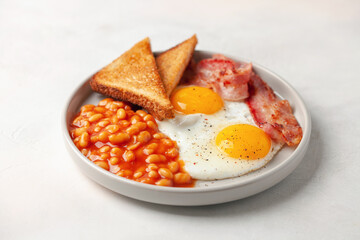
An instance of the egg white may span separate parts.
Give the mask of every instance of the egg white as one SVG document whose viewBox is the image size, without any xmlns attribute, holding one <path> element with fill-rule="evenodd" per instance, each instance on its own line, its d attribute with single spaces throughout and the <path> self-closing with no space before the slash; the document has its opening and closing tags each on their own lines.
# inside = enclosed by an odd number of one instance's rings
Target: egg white
<svg viewBox="0 0 360 240">
<path fill-rule="evenodd" d="M 202 180 L 213 180 L 222 179 L 240 176 L 258 169 L 266 165 L 281 148 L 282 144 L 276 143 L 272 141 L 272 144 L 269 152 L 264 158 L 253 160 L 235 159 L 220 151 L 215 144 L 215 139 L 218 133 L 225 127 L 236 124 L 248 124 L 256 126 L 248 107 L 244 102 L 234 102 L 224 101 L 224 107 L 213 115 L 199 114 L 194 114 L 188 115 L 176 114 L 175 118 L 161 121 L 158 122 L 159 130 L 177 142 L 179 147 L 180 159 L 184 161 L 185 165 L 185 170 L 190 174 L 192 178 Z"/>
</svg>

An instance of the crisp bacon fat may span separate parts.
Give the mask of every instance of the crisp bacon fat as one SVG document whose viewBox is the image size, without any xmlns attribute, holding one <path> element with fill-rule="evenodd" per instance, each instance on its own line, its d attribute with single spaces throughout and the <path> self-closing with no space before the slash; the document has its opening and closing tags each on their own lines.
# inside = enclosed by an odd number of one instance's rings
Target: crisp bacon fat
<svg viewBox="0 0 360 240">
<path fill-rule="evenodd" d="M 240 101 L 245 100 L 257 125 L 267 133 L 273 140 L 284 143 L 290 146 L 294 146 L 300 143 L 302 136 L 302 129 L 292 113 L 292 110 L 288 101 L 279 99 L 274 93 L 272 89 L 257 75 L 252 70 L 252 64 L 244 63 L 238 63 L 220 54 L 216 54 L 211 58 L 202 60 L 197 64 L 192 62 L 185 73 L 183 79 L 183 83 L 188 84 L 211 88 L 225 100 L 232 101 Z"/>
<path fill-rule="evenodd" d="M 250 96 L 246 101 L 246 102 L 249 107 L 253 117 L 259 127 L 261 128 L 275 140 L 281 142 L 285 142 L 287 145 L 292 146 L 299 144 L 302 138 L 302 129 L 292 113 L 292 110 L 288 101 L 279 99 L 274 93 L 272 89 L 257 75 L 253 73 L 248 84 Z"/>
<path fill-rule="evenodd" d="M 213 58 L 201 60 L 197 65 L 195 69 L 195 76 L 187 83 L 191 84 L 210 88 L 221 96 L 224 100 L 235 101 L 239 101 L 244 99 L 249 96 L 248 89 L 248 82 L 250 78 L 252 71 L 252 64 L 242 63 L 237 63 L 230 59 L 220 54 L 217 54 L 212 57 Z"/>
</svg>

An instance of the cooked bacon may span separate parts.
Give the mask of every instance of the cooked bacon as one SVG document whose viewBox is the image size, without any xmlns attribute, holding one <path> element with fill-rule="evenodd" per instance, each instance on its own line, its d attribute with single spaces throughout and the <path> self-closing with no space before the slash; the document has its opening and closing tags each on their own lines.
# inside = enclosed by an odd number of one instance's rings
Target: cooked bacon
<svg viewBox="0 0 360 240">
<path fill-rule="evenodd" d="M 250 79 L 249 83 L 249 89 L 250 97 L 246 101 L 247 105 L 248 105 L 252 115 L 258 126 L 264 130 L 270 137 L 276 141 L 283 142 L 290 146 L 294 146 L 300 143 L 302 136 L 302 129 L 292 113 L 291 107 L 288 101 L 279 99 L 274 93 L 272 89 L 257 75 L 253 74 Z"/>
<path fill-rule="evenodd" d="M 195 71 L 195 76 L 187 83 L 196 85 L 213 89 L 216 92 L 225 100 L 234 101 L 239 101 L 244 99 L 249 96 L 247 82 L 249 81 L 252 71 L 252 64 L 244 63 L 237 63 L 230 59 L 220 54 L 215 54 L 213 58 L 201 60 L 197 65 Z"/>
</svg>

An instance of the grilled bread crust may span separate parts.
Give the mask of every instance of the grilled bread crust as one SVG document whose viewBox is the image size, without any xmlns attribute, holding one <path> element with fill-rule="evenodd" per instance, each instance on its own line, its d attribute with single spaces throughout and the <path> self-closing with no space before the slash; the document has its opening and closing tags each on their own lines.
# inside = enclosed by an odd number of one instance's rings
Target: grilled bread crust
<svg viewBox="0 0 360 240">
<path fill-rule="evenodd" d="M 168 97 L 176 87 L 180 81 L 186 68 L 191 60 L 195 47 L 197 43 L 197 38 L 195 34 L 192 37 L 179 44 L 172 48 L 160 54 L 156 59 L 156 63 Z"/>
<path fill-rule="evenodd" d="M 90 82 L 91 88 L 95 91 L 113 98 L 128 101 L 142 107 L 159 120 L 166 118 L 174 118 L 173 108 L 167 95 L 162 81 L 157 69 L 155 59 L 151 50 L 149 37 L 145 39 L 137 43 L 129 50 L 116 59 L 93 76 Z"/>
</svg>

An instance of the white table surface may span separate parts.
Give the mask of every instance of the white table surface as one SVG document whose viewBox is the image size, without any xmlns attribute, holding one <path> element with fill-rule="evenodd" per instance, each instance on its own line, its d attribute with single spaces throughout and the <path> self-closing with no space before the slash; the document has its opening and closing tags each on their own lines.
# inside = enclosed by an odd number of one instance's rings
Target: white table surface
<svg viewBox="0 0 360 240">
<path fill-rule="evenodd" d="M 102 2 L 62 0 L 58 1 L 21 1 L 0 0 L 0 150 L 0 239 L 145 239 L 256 239 L 360 239 L 360 74 L 360 1 L 226 1 L 125 1 Z M 176 207 L 156 205 L 133 200 L 114 193 L 93 182 L 83 175 L 70 158 L 64 147 L 60 126 L 61 112 L 69 95 L 80 82 L 146 36 L 151 37 L 153 50 L 165 50 L 190 36 L 197 32 L 199 42 L 197 49 L 214 51 L 250 59 L 271 69 L 286 79 L 303 97 L 312 114 L 313 128 L 310 147 L 303 161 L 291 175 L 274 187 L 260 194 L 241 200 L 225 204 L 203 207 Z"/>
</svg>

